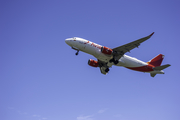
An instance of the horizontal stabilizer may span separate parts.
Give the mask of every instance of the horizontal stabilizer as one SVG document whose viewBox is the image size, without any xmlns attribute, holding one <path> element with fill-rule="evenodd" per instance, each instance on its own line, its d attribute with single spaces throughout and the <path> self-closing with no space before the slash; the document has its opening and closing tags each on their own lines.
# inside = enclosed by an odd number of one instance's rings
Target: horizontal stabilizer
<svg viewBox="0 0 180 120">
<path fill-rule="evenodd" d="M 153 77 L 157 74 L 155 73 L 152 73 L 150 74 L 152 78 Z"/>
<path fill-rule="evenodd" d="M 165 65 L 159 66 L 154 68 L 154 70 L 162 70 L 172 65 L 168 64 L 167 64 Z"/>
</svg>

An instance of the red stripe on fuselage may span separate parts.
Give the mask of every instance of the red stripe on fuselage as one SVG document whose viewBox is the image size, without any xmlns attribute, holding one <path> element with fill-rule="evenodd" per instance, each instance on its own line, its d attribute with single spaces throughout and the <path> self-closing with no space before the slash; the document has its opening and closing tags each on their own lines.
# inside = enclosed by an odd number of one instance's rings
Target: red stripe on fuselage
<svg viewBox="0 0 180 120">
<path fill-rule="evenodd" d="M 145 65 L 147 66 L 134 67 L 126 67 L 126 68 L 137 71 L 144 72 L 149 72 L 154 71 L 153 68 L 155 66 L 149 65 Z"/>
</svg>

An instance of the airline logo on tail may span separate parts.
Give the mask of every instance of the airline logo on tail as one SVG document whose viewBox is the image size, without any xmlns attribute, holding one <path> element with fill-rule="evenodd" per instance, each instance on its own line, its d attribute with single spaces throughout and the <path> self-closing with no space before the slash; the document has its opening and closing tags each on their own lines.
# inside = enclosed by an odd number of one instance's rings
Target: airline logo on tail
<svg viewBox="0 0 180 120">
<path fill-rule="evenodd" d="M 158 55 L 152 59 L 148 62 L 147 61 L 148 64 L 153 66 L 153 70 L 155 71 L 159 71 L 159 74 L 164 74 L 164 72 L 162 70 L 170 66 L 169 64 L 163 65 L 161 67 L 161 64 L 164 58 L 164 55 L 160 54 Z M 153 74 L 153 72 L 149 74 L 153 77 L 158 73 L 156 73 L 154 72 Z"/>
<path fill-rule="evenodd" d="M 160 54 L 158 55 L 152 59 L 148 62 L 147 63 L 154 66 L 155 67 L 160 66 L 164 58 L 164 55 Z"/>
</svg>

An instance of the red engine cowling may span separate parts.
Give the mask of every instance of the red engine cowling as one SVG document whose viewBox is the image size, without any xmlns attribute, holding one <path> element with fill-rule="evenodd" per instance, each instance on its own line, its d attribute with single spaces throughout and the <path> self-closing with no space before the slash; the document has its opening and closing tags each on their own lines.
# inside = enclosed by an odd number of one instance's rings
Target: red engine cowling
<svg viewBox="0 0 180 120">
<path fill-rule="evenodd" d="M 93 67 L 98 67 L 99 64 L 98 61 L 97 61 L 90 59 L 88 61 L 88 65 L 92 66 Z"/>
<path fill-rule="evenodd" d="M 101 52 L 105 54 L 110 55 L 112 54 L 113 50 L 107 47 L 103 46 L 102 48 L 101 46 Z"/>
</svg>

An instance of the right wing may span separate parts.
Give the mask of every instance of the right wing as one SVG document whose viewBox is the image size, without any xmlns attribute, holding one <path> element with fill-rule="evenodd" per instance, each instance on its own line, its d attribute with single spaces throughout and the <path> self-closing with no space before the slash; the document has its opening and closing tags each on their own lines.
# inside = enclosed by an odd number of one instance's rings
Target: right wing
<svg viewBox="0 0 180 120">
<path fill-rule="evenodd" d="M 114 52 L 115 57 L 118 59 L 119 59 L 127 52 L 128 52 L 133 49 L 137 47 L 143 42 L 150 38 L 154 33 L 154 32 L 148 36 L 137 40 L 126 44 L 112 49 Z"/>
</svg>

